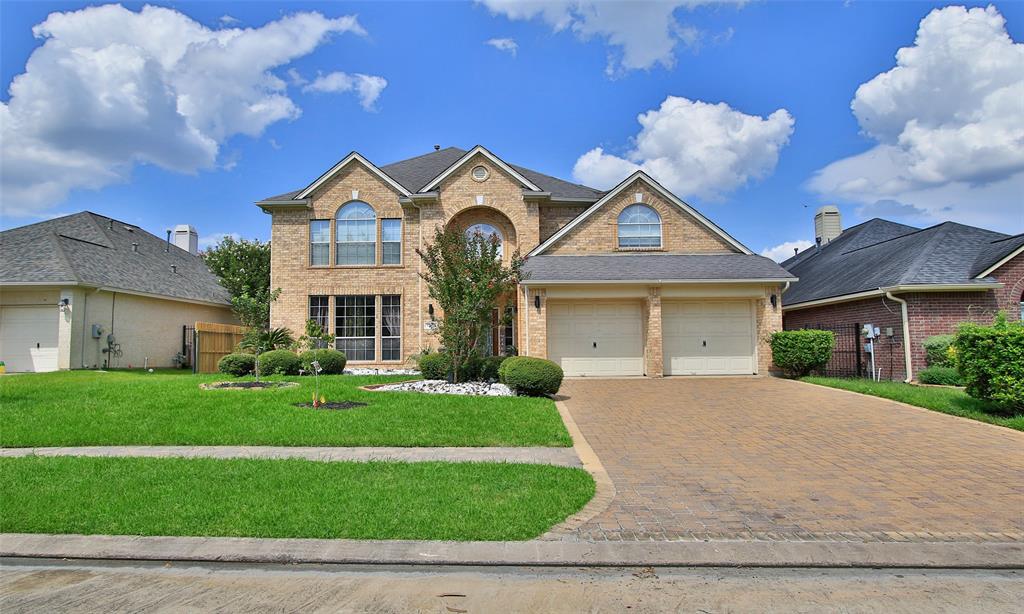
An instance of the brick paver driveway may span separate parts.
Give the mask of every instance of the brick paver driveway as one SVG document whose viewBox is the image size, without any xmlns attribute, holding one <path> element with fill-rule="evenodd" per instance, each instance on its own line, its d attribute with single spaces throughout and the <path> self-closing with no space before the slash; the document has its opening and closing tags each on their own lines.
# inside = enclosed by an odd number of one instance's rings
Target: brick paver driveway
<svg viewBox="0 0 1024 614">
<path fill-rule="evenodd" d="M 609 507 L 570 536 L 585 539 L 703 539 L 710 538 L 886 540 L 1024 541 L 1024 433 L 896 404 L 885 400 L 773 378 L 668 378 L 661 380 L 565 380 L 560 395 L 615 484 L 617 494 Z"/>
</svg>

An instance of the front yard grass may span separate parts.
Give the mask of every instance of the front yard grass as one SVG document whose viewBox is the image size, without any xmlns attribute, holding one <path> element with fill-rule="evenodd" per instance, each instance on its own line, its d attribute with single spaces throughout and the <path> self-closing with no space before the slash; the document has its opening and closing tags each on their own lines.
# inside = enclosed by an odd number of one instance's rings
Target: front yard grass
<svg viewBox="0 0 1024 614">
<path fill-rule="evenodd" d="M 1013 415 L 1002 412 L 990 403 L 970 397 L 962 389 L 941 387 L 928 387 L 888 381 L 875 382 L 871 380 L 821 377 L 804 377 L 803 381 L 821 385 L 853 391 L 889 399 L 945 413 L 1024 431 L 1024 414 Z"/>
<path fill-rule="evenodd" d="M 110 371 L 68 371 L 0 377 L 0 447 L 27 447 L 105 445 L 259 445 L 282 446 L 572 446 L 572 442 L 551 399 L 544 398 L 504 397 L 477 397 L 359 390 L 359 386 L 411 379 L 407 376 L 320 376 L 320 392 L 330 401 L 358 401 L 369 405 L 344 411 L 293 407 L 292 403 L 310 403 L 315 383 L 311 377 L 275 378 L 301 382 L 298 388 L 255 390 L 199 390 L 199 383 L 232 379 L 223 375 L 195 375 L 181 371 Z"/>
<path fill-rule="evenodd" d="M 43 457 L 0 458 L 0 532 L 135 535 L 454 540 L 522 540 L 534 538 L 579 509 L 594 495 L 593 478 L 582 469 L 539 465 L 487 463 L 318 462 L 302 460 L 218 460 L 214 459 Z"/>
</svg>

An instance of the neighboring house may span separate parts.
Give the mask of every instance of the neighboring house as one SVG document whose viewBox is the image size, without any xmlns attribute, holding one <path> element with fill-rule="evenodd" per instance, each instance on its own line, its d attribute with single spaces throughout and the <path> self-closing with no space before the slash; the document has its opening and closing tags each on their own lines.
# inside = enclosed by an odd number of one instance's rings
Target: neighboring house
<svg viewBox="0 0 1024 614">
<path fill-rule="evenodd" d="M 302 332 L 307 319 L 315 319 L 336 336 L 336 345 L 355 364 L 383 367 L 400 365 L 437 342 L 432 320 L 440 315 L 419 276 L 421 261 L 415 250 L 431 239 L 436 227 L 451 227 L 498 236 L 506 259 L 516 250 L 528 255 L 526 279 L 500 311 L 513 315 L 511 326 L 493 325 L 483 344 L 485 354 L 516 350 L 521 355 L 545 357 L 560 363 L 568 375 L 766 374 L 771 360 L 766 335 L 781 328 L 781 289 L 795 278 L 771 260 L 756 255 L 641 171 L 632 174 L 607 193 L 506 163 L 481 146 L 468 151 L 451 147 L 381 167 L 354 152 L 302 189 L 259 201 L 257 205 L 272 216 L 272 287 L 283 290 L 271 309 L 271 325 Z M 491 322 L 503 321 L 495 311 Z"/>
<path fill-rule="evenodd" d="M 189 226 L 177 226 L 174 243 L 155 236 L 138 227 L 89 212 L 84 212 L 0 232 L 0 358 L 12 372 L 105 367 L 171 367 L 183 349 L 183 327 L 199 321 L 234 323 L 227 292 L 197 254 L 197 233 Z"/>
<path fill-rule="evenodd" d="M 921 229 L 876 218 L 845 230 L 837 224 L 835 233 L 823 232 L 819 223 L 818 244 L 783 262 L 783 266 L 800 279 L 785 292 L 784 321 L 785 329 L 822 328 L 837 332 L 837 352 L 827 371 L 840 375 L 869 375 L 871 358 L 864 350 L 864 340 L 854 329 L 869 323 L 880 329 L 881 338 L 875 341 L 875 361 L 883 379 L 911 379 L 926 366 L 923 342 L 929 336 L 954 332 L 960 322 L 991 323 L 997 312 L 1004 311 L 1010 320 L 1020 320 L 1024 298 L 1024 235 L 1013 236 L 951 222 Z"/>
</svg>

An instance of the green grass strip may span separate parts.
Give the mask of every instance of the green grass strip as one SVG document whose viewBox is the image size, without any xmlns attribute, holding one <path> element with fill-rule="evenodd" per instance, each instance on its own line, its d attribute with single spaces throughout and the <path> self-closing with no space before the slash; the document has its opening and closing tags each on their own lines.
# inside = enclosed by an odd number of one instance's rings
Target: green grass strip
<svg viewBox="0 0 1024 614">
<path fill-rule="evenodd" d="M 0 459 L 0 532 L 191 536 L 242 536 L 272 538 L 331 538 L 447 540 L 522 540 L 534 538 L 583 507 L 595 492 L 594 480 L 583 469 L 538 465 L 487 463 L 318 462 L 301 460 L 240 460 L 149 458 L 25 457 Z"/>
<path fill-rule="evenodd" d="M 884 381 L 876 382 L 871 380 L 821 377 L 805 377 L 803 381 L 835 388 L 843 389 L 897 401 L 948 414 L 1024 431 L 1024 415 L 1012 415 L 1001 411 L 995 406 L 982 400 L 970 397 L 963 390 L 955 388 L 918 386 L 899 382 Z"/>
<path fill-rule="evenodd" d="M 221 375 L 193 375 L 179 370 L 153 373 L 73 371 L 3 377 L 0 386 L 0 445 L 7 447 L 104 445 L 249 445 L 290 446 L 446 446 L 469 447 L 500 446 L 572 446 L 571 440 L 551 399 L 516 397 L 477 397 L 359 390 L 360 386 L 404 379 L 409 377 L 321 376 L 320 391 L 330 401 L 359 401 L 369 405 L 344 411 L 293 407 L 293 403 L 310 403 L 314 388 L 313 378 L 284 378 L 302 383 L 299 388 L 259 390 L 199 390 L 199 383 L 232 379 Z"/>
</svg>

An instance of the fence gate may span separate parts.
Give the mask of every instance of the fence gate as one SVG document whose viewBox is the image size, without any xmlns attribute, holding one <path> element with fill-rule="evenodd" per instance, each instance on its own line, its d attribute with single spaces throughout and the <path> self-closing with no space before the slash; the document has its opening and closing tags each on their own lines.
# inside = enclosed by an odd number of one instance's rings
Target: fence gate
<svg viewBox="0 0 1024 614">
<path fill-rule="evenodd" d="M 203 373 L 217 373 L 217 364 L 222 357 L 233 352 L 235 348 L 241 340 L 245 330 L 243 327 L 235 325 L 203 322 L 196 322 L 194 329 L 194 341 L 191 347 L 195 357 L 192 362 L 194 372 Z"/>
</svg>

